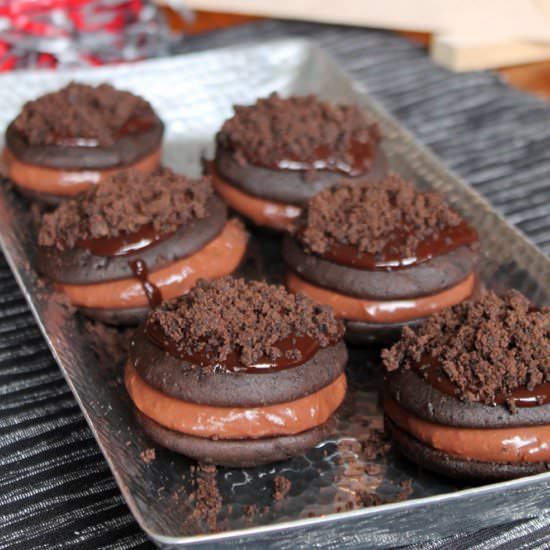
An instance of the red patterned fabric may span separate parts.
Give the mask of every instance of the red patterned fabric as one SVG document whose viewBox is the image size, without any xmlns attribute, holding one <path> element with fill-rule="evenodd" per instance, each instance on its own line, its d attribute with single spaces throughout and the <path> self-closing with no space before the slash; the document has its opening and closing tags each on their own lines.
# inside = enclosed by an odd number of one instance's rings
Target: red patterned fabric
<svg viewBox="0 0 550 550">
<path fill-rule="evenodd" d="M 168 33 L 157 7 L 147 0 L 0 0 L 0 72 L 21 68 L 53 68 L 61 66 L 83 66 L 134 60 L 154 55 L 153 47 L 158 50 L 158 35 Z"/>
</svg>

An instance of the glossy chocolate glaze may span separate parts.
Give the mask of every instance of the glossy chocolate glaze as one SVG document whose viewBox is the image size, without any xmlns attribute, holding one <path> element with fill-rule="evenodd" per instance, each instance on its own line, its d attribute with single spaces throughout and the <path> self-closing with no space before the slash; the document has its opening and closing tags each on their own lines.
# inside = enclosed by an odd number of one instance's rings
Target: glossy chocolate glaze
<svg viewBox="0 0 550 550">
<path fill-rule="evenodd" d="M 148 279 L 149 271 L 147 265 L 141 258 L 127 262 L 133 273 L 134 277 L 140 281 L 147 297 L 149 304 L 153 309 L 162 303 L 162 296 L 160 290 Z"/>
<path fill-rule="evenodd" d="M 520 388 L 513 391 L 508 397 L 503 394 L 496 395 L 492 405 L 502 405 L 507 402 L 511 402 L 517 407 L 534 407 L 550 403 L 550 382 L 546 382 L 537 386 L 531 391 L 526 388 Z M 430 356 L 425 355 L 413 369 L 432 386 L 441 392 L 452 396 L 456 396 L 456 387 L 446 375 L 440 365 L 437 359 Z"/>
<path fill-rule="evenodd" d="M 448 227 L 438 232 L 431 237 L 420 242 L 416 249 L 414 254 L 408 257 L 404 257 L 398 252 L 403 241 L 413 230 L 405 229 L 396 234 L 395 238 L 384 248 L 382 254 L 378 255 L 367 253 L 358 253 L 355 246 L 337 244 L 322 255 L 323 258 L 336 263 L 365 270 L 394 270 L 405 269 L 419 264 L 438 256 L 444 255 L 462 246 L 468 245 L 478 241 L 477 231 L 465 221 L 456 226 Z"/>
<path fill-rule="evenodd" d="M 207 352 L 201 352 L 189 354 L 176 344 L 165 336 L 157 324 L 148 322 L 146 326 L 146 334 L 150 340 L 173 356 L 192 364 L 204 367 L 211 366 L 219 367 L 227 372 L 240 373 L 268 373 L 294 367 L 303 364 L 312 357 L 320 348 L 319 342 L 314 338 L 307 336 L 289 336 L 280 341 L 275 345 L 283 352 L 278 359 L 273 360 L 263 356 L 255 364 L 246 366 L 241 364 L 237 351 L 232 351 L 223 362 L 212 365 L 212 361 L 209 357 Z M 300 353 L 298 357 L 288 357 L 285 352 L 298 349 Z"/>
<path fill-rule="evenodd" d="M 113 134 L 114 141 L 126 136 L 130 136 L 151 130 L 156 123 L 156 119 L 152 112 L 139 114 L 129 120 Z M 54 141 L 54 145 L 69 147 L 99 147 L 98 141 L 93 138 L 55 136 Z M 24 133 L 19 132 L 22 138 L 26 139 Z"/>
<path fill-rule="evenodd" d="M 136 233 L 120 235 L 116 237 L 108 237 L 92 239 L 81 239 L 76 242 L 76 246 L 82 249 L 86 249 L 96 256 L 105 256 L 109 257 L 118 256 L 125 256 L 143 250 L 172 235 L 173 233 L 160 234 L 156 232 L 152 224 L 142 226 Z"/>
<path fill-rule="evenodd" d="M 149 131 L 156 125 L 156 115 L 152 112 L 146 112 L 137 115 L 128 120 L 127 122 L 114 133 L 115 140 L 127 136 Z"/>
<path fill-rule="evenodd" d="M 336 172 L 345 176 L 356 177 L 364 174 L 369 171 L 373 163 L 375 145 L 370 142 L 363 142 L 356 140 L 351 140 L 346 161 L 339 160 L 329 146 L 323 144 L 317 147 L 310 158 L 305 159 L 292 155 L 288 155 L 284 158 L 276 161 L 267 163 L 245 152 L 247 159 L 253 164 L 279 170 L 302 171 L 311 171 L 309 170 Z"/>
</svg>

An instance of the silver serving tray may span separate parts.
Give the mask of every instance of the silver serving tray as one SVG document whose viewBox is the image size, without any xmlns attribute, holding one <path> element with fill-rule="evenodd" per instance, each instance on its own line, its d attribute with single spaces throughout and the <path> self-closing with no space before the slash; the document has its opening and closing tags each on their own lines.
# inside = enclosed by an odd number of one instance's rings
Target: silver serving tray
<svg viewBox="0 0 550 550">
<path fill-rule="evenodd" d="M 27 204 L 7 184 L 0 187 L 0 244 L 40 327 L 101 448 L 132 513 L 145 532 L 158 543 L 166 546 L 203 545 L 254 547 L 261 543 L 275 548 L 379 546 L 396 546 L 534 516 L 549 508 L 550 473 L 498 484 L 470 487 L 431 474 L 396 456 L 370 462 L 354 451 L 354 443 L 366 435 L 365 423 L 382 426 L 376 390 L 380 375 L 374 352 L 354 350 L 350 366 L 351 392 L 340 415 L 338 436 L 301 457 L 268 467 L 245 470 L 218 470 L 217 481 L 224 501 L 219 516 L 219 532 L 211 534 L 203 524 L 190 526 L 187 520 L 194 505 L 186 500 L 194 477 L 191 460 L 157 448 L 157 458 L 147 465 L 138 455 L 151 445 L 133 419 L 126 394 L 120 382 L 121 358 L 93 352 L 82 318 L 70 314 L 52 290 L 40 283 L 32 267 L 34 237 Z M 200 155 L 212 151 L 212 137 L 235 103 L 249 103 L 276 90 L 284 94 L 316 93 L 330 100 L 358 103 L 384 127 L 384 146 L 393 168 L 422 185 L 443 192 L 449 202 L 479 229 L 483 242 L 482 281 L 497 289 L 515 286 L 540 305 L 550 303 L 550 261 L 501 217 L 475 192 L 443 166 L 358 86 L 321 49 L 304 40 L 283 40 L 257 45 L 244 46 L 116 67 L 68 72 L 22 72 L 0 76 L 0 127 L 4 127 L 18 112 L 22 103 L 74 79 L 92 82 L 111 81 L 114 85 L 135 91 L 151 101 L 166 124 L 165 163 L 194 176 L 200 172 Z M 406 502 L 341 511 L 359 488 L 376 487 L 379 494 L 390 498 L 398 492 L 400 481 L 413 479 L 413 492 Z M 265 255 L 264 274 L 277 279 L 280 265 L 276 258 L 277 241 L 255 237 L 255 247 Z M 292 480 L 292 489 L 282 502 L 272 503 L 272 477 L 278 473 Z M 247 520 L 244 507 L 255 503 L 262 511 Z M 360 469 L 369 463 L 368 475 Z"/>
</svg>

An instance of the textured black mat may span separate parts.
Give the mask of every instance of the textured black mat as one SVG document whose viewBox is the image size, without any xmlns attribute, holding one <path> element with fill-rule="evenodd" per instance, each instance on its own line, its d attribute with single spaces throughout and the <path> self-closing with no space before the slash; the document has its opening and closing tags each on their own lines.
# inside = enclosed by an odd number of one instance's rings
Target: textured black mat
<svg viewBox="0 0 550 550">
<path fill-rule="evenodd" d="M 548 254 L 550 250 L 550 104 L 506 87 L 495 75 L 484 73 L 455 75 L 433 65 L 423 50 L 392 34 L 355 29 L 283 22 L 263 22 L 188 40 L 178 50 L 190 51 L 221 46 L 249 40 L 266 40 L 280 36 L 307 36 L 316 40 L 335 56 L 343 66 L 425 143 L 477 189 Z M 0 268 L 0 549 L 59 548 L 148 548 L 152 547 L 133 520 L 78 408 L 37 329 L 7 265 L 2 257 Z M 455 537 L 412 547 L 425 549 L 456 548 L 501 548 L 519 549 L 550 547 L 550 518 L 539 518 L 523 523 L 488 529 L 472 535 L 459 534 Z"/>
</svg>

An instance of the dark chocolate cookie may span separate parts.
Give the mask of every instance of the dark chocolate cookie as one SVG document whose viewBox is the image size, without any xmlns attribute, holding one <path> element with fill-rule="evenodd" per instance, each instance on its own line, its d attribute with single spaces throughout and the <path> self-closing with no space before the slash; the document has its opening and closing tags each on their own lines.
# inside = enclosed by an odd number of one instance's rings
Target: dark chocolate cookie
<svg viewBox="0 0 550 550">
<path fill-rule="evenodd" d="M 303 453 L 323 440 L 331 431 L 334 424 L 330 418 L 325 424 L 298 434 L 271 438 L 234 440 L 211 439 L 192 436 L 167 429 L 149 418 L 134 408 L 135 413 L 146 434 L 154 441 L 162 446 L 200 461 L 230 467 L 252 467 L 273 462 L 284 460 Z"/>
<path fill-rule="evenodd" d="M 550 425 L 550 404 L 530 407 L 520 407 L 513 413 L 504 405 L 489 406 L 475 401 L 464 401 L 440 391 L 413 371 L 403 369 L 386 374 L 385 387 L 389 395 L 405 409 L 418 417 L 434 423 L 452 426 L 470 428 L 500 428 L 526 426 Z"/>
<path fill-rule="evenodd" d="M 117 326 L 126 326 L 137 325 L 142 322 L 150 311 L 150 307 L 122 308 L 110 308 L 106 309 L 102 308 L 97 308 L 83 307 L 79 306 L 78 310 L 88 318 L 105 323 L 105 324 Z"/>
<path fill-rule="evenodd" d="M 18 185 L 16 185 L 15 188 L 21 195 L 27 199 L 40 203 L 44 208 L 50 209 L 60 204 L 62 201 L 67 200 L 67 196 L 52 194 L 45 193 L 34 191 Z"/>
<path fill-rule="evenodd" d="M 164 124 L 157 115 L 152 112 L 150 114 L 151 126 L 142 131 L 122 136 L 111 145 L 89 147 L 47 144 L 49 145 L 29 145 L 24 138 L 16 129 L 13 122 L 8 127 L 6 131 L 6 145 L 9 150 L 16 158 L 24 163 L 58 169 L 90 169 L 103 169 L 126 166 L 134 163 L 157 150 L 161 145 L 164 132 Z"/>
<path fill-rule="evenodd" d="M 295 170 L 279 170 L 267 168 L 249 163 L 245 165 L 240 164 L 236 161 L 232 152 L 224 150 L 218 146 L 214 163 L 215 168 L 218 176 L 248 194 L 268 200 L 283 203 L 299 205 L 304 204 L 321 190 L 344 179 L 364 179 L 379 180 L 387 173 L 388 167 L 387 159 L 382 149 L 377 145 L 371 169 L 359 178 L 352 178 L 341 173 L 327 170 L 317 170 L 310 177 L 305 171 Z"/>
<path fill-rule="evenodd" d="M 413 327 L 421 325 L 425 318 L 421 318 L 399 323 L 390 323 L 386 324 L 372 323 L 361 321 L 345 321 L 346 329 L 344 337 L 347 342 L 356 345 L 377 345 L 381 346 L 393 342 L 399 337 L 404 326 Z"/>
<path fill-rule="evenodd" d="M 438 293 L 460 283 L 475 270 L 478 254 L 471 246 L 462 246 L 442 256 L 437 256 L 424 262 L 405 269 L 389 271 L 374 271 L 350 267 L 332 262 L 314 254 L 308 254 L 291 236 L 286 236 L 283 242 L 282 254 L 287 265 L 301 277 L 321 287 L 330 289 L 343 294 L 360 298 L 386 300 L 419 297 Z"/>
</svg>

